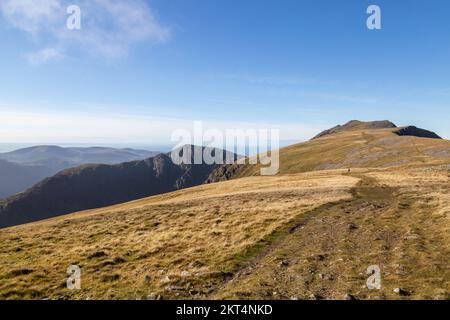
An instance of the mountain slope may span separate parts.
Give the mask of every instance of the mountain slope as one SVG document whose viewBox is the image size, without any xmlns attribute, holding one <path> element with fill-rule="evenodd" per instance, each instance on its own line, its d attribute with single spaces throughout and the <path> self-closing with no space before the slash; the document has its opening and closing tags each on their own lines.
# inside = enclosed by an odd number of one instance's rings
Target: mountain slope
<svg viewBox="0 0 450 320">
<path fill-rule="evenodd" d="M 175 165 L 169 155 L 161 154 L 151 158 L 140 161 L 129 162 L 116 165 L 87 165 L 65 170 L 50 178 L 46 179 L 23 193 L 13 196 L 0 202 L 0 228 L 34 221 L 82 210 L 96 208 L 119 203 L 202 184 L 216 165 Z"/>
<path fill-rule="evenodd" d="M 411 127 L 399 128 L 395 127 L 387 128 L 373 129 L 373 125 L 391 126 L 391 122 L 370 122 L 366 124 L 359 121 L 357 126 L 351 126 L 345 129 L 341 126 L 339 131 L 324 134 L 309 141 L 280 149 L 280 174 L 298 173 L 316 170 L 347 168 L 366 168 L 375 167 L 382 168 L 419 165 L 423 163 L 444 163 L 450 159 L 450 141 L 438 138 L 423 138 L 424 134 L 435 137 L 433 132 L 417 128 L 411 131 Z M 262 165 L 225 165 L 215 170 L 208 179 L 209 183 L 241 177 L 259 175 Z"/>
<path fill-rule="evenodd" d="M 17 164 L 2 160 L 0 160 L 0 199 L 7 197 L 20 192 L 26 189 L 30 186 L 45 178 L 50 176 L 54 174 L 53 170 L 43 166 L 39 166 L 25 165 Z"/>
</svg>

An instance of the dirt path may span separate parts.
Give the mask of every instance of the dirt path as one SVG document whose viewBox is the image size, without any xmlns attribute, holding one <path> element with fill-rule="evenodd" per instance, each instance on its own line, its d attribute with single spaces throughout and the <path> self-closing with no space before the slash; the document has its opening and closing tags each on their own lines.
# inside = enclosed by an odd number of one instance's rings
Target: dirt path
<svg viewBox="0 0 450 320">
<path fill-rule="evenodd" d="M 412 209 L 413 201 L 410 196 L 401 194 L 398 190 L 378 183 L 375 179 L 362 175 L 354 175 L 362 180 L 352 191 L 353 198 L 322 206 L 299 218 L 295 223 L 280 231 L 275 239 L 264 249 L 258 248 L 259 253 L 214 295 L 218 298 L 265 299 L 342 299 L 348 293 L 359 299 L 432 298 L 448 298 L 448 284 L 444 275 L 448 266 L 447 257 L 435 247 L 440 241 L 438 236 L 421 233 L 418 227 L 412 235 L 410 221 L 412 217 L 422 223 L 426 223 L 427 210 Z M 375 264 L 381 269 L 382 286 L 380 290 L 369 290 L 366 285 L 367 278 L 366 269 Z M 401 296 L 392 291 L 400 286 L 407 295 Z"/>
</svg>

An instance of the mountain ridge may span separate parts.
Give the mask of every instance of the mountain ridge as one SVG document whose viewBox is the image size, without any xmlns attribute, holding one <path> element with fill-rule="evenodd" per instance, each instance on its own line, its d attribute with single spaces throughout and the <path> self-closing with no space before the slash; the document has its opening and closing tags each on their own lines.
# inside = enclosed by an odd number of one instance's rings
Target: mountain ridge
<svg viewBox="0 0 450 320">
<path fill-rule="evenodd" d="M 24 192 L 0 201 L 0 227 L 4 227 L 31 222 L 83 210 L 97 208 L 129 201 L 149 196 L 168 192 L 201 184 L 205 181 L 211 172 L 217 165 L 203 164 L 199 165 L 183 164 L 178 165 L 174 164 L 169 154 L 160 154 L 143 160 L 122 163 L 114 165 L 96 164 L 89 164 L 64 170 L 51 177 L 45 179 Z M 191 146 L 192 158 L 196 149 L 201 147 Z M 222 151 L 225 158 L 226 153 Z"/>
<path fill-rule="evenodd" d="M 142 159 L 159 154 L 157 151 L 152 151 L 132 149 L 120 149 L 101 147 L 82 147 L 66 148 L 54 145 L 40 145 L 36 146 L 23 148 L 8 152 L 0 153 L 0 172 L 5 172 L 0 180 L 0 199 L 2 199 L 24 191 L 46 177 L 50 177 L 62 170 L 90 163 L 103 164 L 113 164 Z"/>
</svg>

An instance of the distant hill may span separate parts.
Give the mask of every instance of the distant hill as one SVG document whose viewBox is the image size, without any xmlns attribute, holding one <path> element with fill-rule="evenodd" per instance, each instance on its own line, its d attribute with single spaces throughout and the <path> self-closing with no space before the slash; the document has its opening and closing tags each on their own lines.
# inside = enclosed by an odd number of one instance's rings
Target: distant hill
<svg viewBox="0 0 450 320">
<path fill-rule="evenodd" d="M 100 147 L 93 147 L 83 148 L 79 147 L 65 148 L 57 146 L 46 145 L 26 148 L 21 149 L 6 153 L 0 153 L 0 159 L 6 160 L 10 162 L 29 165 L 38 165 L 45 166 L 55 171 L 59 171 L 65 169 L 85 164 L 114 164 L 136 160 L 140 160 L 157 155 L 161 152 L 143 150 L 127 149 L 120 149 Z"/>
<path fill-rule="evenodd" d="M 51 176 L 54 172 L 54 171 L 44 166 L 32 165 L 25 165 L 13 163 L 4 160 L 0 160 L 0 199 L 4 198 L 25 190 L 29 187 L 33 185 L 46 177 Z"/>
<path fill-rule="evenodd" d="M 78 148 L 65 148 L 57 146 L 35 146 L 21 149 L 6 153 L 0 153 L 0 199 L 8 197 L 20 192 L 24 191 L 43 179 L 51 176 L 62 170 L 86 164 L 114 164 L 136 160 L 141 160 L 158 154 L 159 152 L 148 151 L 144 150 L 104 148 L 102 147 Z"/>
<path fill-rule="evenodd" d="M 6 199 L 0 202 L 0 228 L 39 220 L 82 210 L 96 208 L 128 201 L 202 184 L 217 165 L 198 164 L 200 165 L 173 164 L 169 154 L 160 154 L 154 157 L 139 161 L 128 162 L 115 165 L 87 165 L 65 170 L 52 177 L 46 179 L 24 192 Z M 194 156 L 194 146 L 191 152 Z"/>
</svg>

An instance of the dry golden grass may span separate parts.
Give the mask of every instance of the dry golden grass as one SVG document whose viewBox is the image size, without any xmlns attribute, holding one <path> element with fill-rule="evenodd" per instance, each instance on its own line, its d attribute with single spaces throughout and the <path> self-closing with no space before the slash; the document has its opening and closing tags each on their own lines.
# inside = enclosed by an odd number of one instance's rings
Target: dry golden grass
<svg viewBox="0 0 450 320">
<path fill-rule="evenodd" d="M 323 207 L 312 215 L 311 219 L 296 232 L 282 238 L 259 260 L 242 271 L 217 294 L 216 298 L 244 298 L 307 299 L 312 298 L 341 299 L 349 293 L 360 299 L 450 299 L 450 293 L 450 219 L 450 189 L 448 169 L 424 167 L 419 170 L 359 170 L 354 174 L 363 180 L 356 189 L 354 198 L 334 205 Z M 369 290 L 366 286 L 367 276 L 366 269 L 371 265 L 377 265 L 381 267 L 382 290 Z M 403 288 L 409 295 L 402 297 L 392 291 L 396 288 Z"/>
<path fill-rule="evenodd" d="M 375 130 L 366 130 L 342 132 L 280 149 L 280 174 L 288 174 L 306 172 L 316 170 L 326 170 L 344 168 L 375 168 L 406 167 L 427 164 L 448 164 L 450 160 L 450 141 L 446 140 L 423 138 L 408 136 L 399 136 L 393 133 L 393 129 L 379 129 Z M 261 165 L 248 165 L 237 177 L 242 177 L 259 175 Z"/>
<path fill-rule="evenodd" d="M 22 298 L 123 299 L 141 299 L 152 292 L 167 298 L 205 296 L 215 290 L 249 255 L 247 250 L 296 217 L 325 203 L 351 198 L 349 191 L 359 180 L 333 172 L 272 177 L 254 177 L 217 184 L 206 185 L 103 209 L 89 211 L 22 226 L 1 230 L 0 269 L 0 297 L 9 299 Z M 66 270 L 71 263 L 82 267 L 82 291 L 70 291 L 65 288 Z"/>
</svg>

